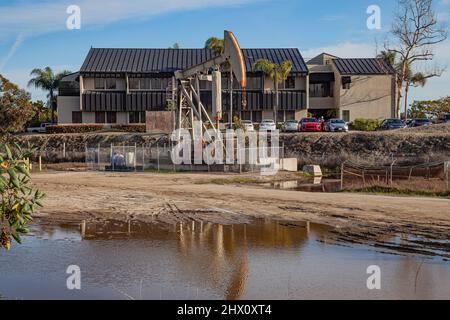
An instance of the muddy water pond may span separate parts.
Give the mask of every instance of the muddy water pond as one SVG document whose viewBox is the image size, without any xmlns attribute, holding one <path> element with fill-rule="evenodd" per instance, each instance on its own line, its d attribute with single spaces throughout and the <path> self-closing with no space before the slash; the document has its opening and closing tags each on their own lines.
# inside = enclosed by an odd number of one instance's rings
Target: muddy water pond
<svg viewBox="0 0 450 320">
<path fill-rule="evenodd" d="M 110 222 L 102 222 L 60 225 L 35 224 L 20 246 L 15 244 L 10 252 L 0 251 L 0 298 L 11 299 L 262 299 L 450 299 L 450 263 L 442 259 L 377 251 L 370 247 L 341 245 L 328 240 L 329 227 L 304 223 L 289 224 L 269 221 L 256 221 L 252 224 L 228 226 L 203 223 L 187 223 L 174 226 L 151 225 L 135 222 Z M 379 266 L 381 271 L 381 290 L 368 290 L 367 285 L 367 268 L 372 265 Z M 66 283 L 69 276 L 66 272 L 70 265 L 79 266 L 81 273 L 81 290 L 68 290 Z"/>
</svg>

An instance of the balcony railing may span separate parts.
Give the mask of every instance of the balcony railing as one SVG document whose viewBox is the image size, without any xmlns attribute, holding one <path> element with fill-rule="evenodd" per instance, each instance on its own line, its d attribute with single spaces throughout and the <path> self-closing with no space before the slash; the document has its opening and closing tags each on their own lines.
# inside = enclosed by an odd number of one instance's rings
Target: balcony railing
<svg viewBox="0 0 450 320">
<path fill-rule="evenodd" d="M 167 95 L 165 91 L 141 91 L 131 92 L 128 94 L 124 91 L 87 91 L 83 93 L 82 102 L 82 107 L 84 111 L 92 112 L 95 111 L 117 111 L 121 112 L 136 111 L 162 111 L 166 109 L 166 101 Z M 276 94 L 272 91 L 233 91 L 233 110 L 239 109 L 251 111 L 272 110 L 276 103 Z M 279 110 L 299 110 L 306 109 L 306 91 L 288 91 L 284 90 L 279 92 Z M 201 100 L 208 112 L 212 110 L 212 95 L 211 91 L 201 91 Z M 223 107 L 224 111 L 229 111 L 230 107 L 230 95 L 229 91 L 223 91 Z"/>
</svg>

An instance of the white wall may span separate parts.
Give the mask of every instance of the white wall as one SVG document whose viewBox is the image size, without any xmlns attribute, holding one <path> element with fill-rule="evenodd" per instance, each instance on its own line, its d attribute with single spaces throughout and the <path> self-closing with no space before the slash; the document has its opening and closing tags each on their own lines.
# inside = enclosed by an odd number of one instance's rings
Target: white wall
<svg viewBox="0 0 450 320">
<path fill-rule="evenodd" d="M 57 99 L 58 124 L 71 124 L 72 122 L 72 112 L 75 111 L 80 111 L 80 99 L 78 96 L 72 97 L 74 96 L 58 96 Z"/>
</svg>

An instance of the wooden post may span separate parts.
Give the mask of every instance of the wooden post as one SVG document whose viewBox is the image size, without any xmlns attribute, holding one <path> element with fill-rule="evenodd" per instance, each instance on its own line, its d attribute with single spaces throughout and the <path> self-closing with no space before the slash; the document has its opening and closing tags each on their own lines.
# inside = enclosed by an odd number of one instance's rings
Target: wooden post
<svg viewBox="0 0 450 320">
<path fill-rule="evenodd" d="M 362 170 L 362 174 L 363 184 L 364 189 L 366 185 L 365 176 L 365 172 L 366 171 Z"/>
<path fill-rule="evenodd" d="M 110 154 L 111 162 L 110 164 L 113 172 L 115 170 L 114 166 L 113 151 L 113 145 L 111 142 L 111 147 Z"/>
<path fill-rule="evenodd" d="M 160 170 L 160 154 L 159 145 L 157 142 L 157 169 L 159 173 Z"/>
<path fill-rule="evenodd" d="M 66 145 L 64 141 L 63 146 L 63 159 L 67 158 L 66 157 Z"/>
<path fill-rule="evenodd" d="M 446 161 L 445 163 L 444 161 L 444 174 L 445 184 L 446 190 L 449 190 L 449 177 L 450 165 L 450 161 Z"/>
<path fill-rule="evenodd" d="M 341 190 L 345 189 L 344 188 L 344 163 L 342 163 L 341 166 Z"/>
<path fill-rule="evenodd" d="M 142 147 L 142 170 L 144 173 L 145 169 L 145 144 L 143 144 Z"/>
<path fill-rule="evenodd" d="M 100 153 L 101 155 L 100 151 L 101 147 L 99 142 L 97 150 L 97 159 L 98 157 L 97 161 L 98 165 L 98 170 L 100 170 Z"/>
<path fill-rule="evenodd" d="M 42 169 L 42 157 L 40 154 L 39 159 L 39 170 L 41 173 Z"/>
<path fill-rule="evenodd" d="M 81 223 L 81 227 L 80 225 L 81 231 L 81 236 L 83 240 L 85 238 L 86 228 L 86 220 L 83 220 Z"/>
<path fill-rule="evenodd" d="M 134 161 L 135 173 L 137 170 L 137 143 L 135 143 L 134 150 L 135 150 L 134 155 Z"/>
</svg>

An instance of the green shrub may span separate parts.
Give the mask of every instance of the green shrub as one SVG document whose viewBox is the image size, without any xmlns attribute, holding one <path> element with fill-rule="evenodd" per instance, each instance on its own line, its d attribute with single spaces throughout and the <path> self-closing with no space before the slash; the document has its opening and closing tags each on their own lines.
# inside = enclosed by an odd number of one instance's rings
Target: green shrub
<svg viewBox="0 0 450 320">
<path fill-rule="evenodd" d="M 14 153 L 8 146 L 4 145 L 0 151 L 0 248 L 10 249 L 11 245 L 11 240 L 14 239 L 17 243 L 21 244 L 21 235 L 29 232 L 26 226 L 32 219 L 32 215 L 36 208 L 42 206 L 41 201 L 46 195 L 42 192 L 32 188 L 30 174 L 23 160 L 30 157 L 33 152 L 32 150 L 24 152 L 17 144 Z"/>
<path fill-rule="evenodd" d="M 351 126 L 352 131 L 353 130 L 362 131 L 374 131 L 379 127 L 380 123 L 381 122 L 377 119 L 369 119 L 357 118 L 359 119 L 355 119 Z"/>
<path fill-rule="evenodd" d="M 102 130 L 109 129 L 127 132 L 138 133 L 146 133 L 146 124 L 129 124 L 131 125 L 119 124 L 108 125 L 98 124 L 71 124 L 69 125 L 55 125 L 47 126 L 47 133 L 52 134 L 59 134 L 82 133 L 88 133 L 97 132 Z"/>
<path fill-rule="evenodd" d="M 112 129 L 117 130 L 128 132 L 139 133 L 145 133 L 146 131 L 146 125 L 144 124 L 131 124 L 127 125 L 123 124 L 115 124 L 111 126 Z"/>
<path fill-rule="evenodd" d="M 47 133 L 52 134 L 77 133 L 83 133 L 94 132 L 102 130 L 106 128 L 105 125 L 99 124 L 72 124 L 70 125 L 54 125 L 48 126 L 46 127 Z"/>
</svg>

